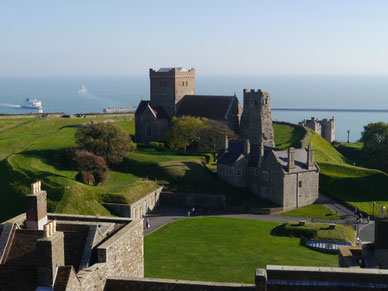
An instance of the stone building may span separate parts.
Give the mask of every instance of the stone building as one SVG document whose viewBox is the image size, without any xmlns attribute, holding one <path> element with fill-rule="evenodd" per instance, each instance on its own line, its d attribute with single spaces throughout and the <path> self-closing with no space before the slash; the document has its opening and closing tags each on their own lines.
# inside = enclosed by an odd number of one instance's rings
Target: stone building
<svg viewBox="0 0 388 291">
<path fill-rule="evenodd" d="M 331 118 L 333 119 L 324 119 L 320 120 L 313 117 L 310 118 L 312 119 L 306 120 L 306 119 L 301 122 L 299 122 L 300 125 L 311 128 L 313 130 L 323 137 L 324 139 L 330 143 L 334 142 L 335 140 L 336 121 L 334 117 Z"/>
<path fill-rule="evenodd" d="M 26 196 L 27 206 L 27 213 L 22 214 L 0 225 L 0 290 L 104 290 L 104 286 L 108 277 L 116 276 L 135 277 L 144 277 L 143 223 L 142 219 L 133 219 L 60 214 L 51 214 L 46 211 L 46 192 L 41 189 L 41 183 L 32 183 L 32 194 Z"/>
<path fill-rule="evenodd" d="M 267 92 L 259 90 L 254 90 L 244 89 L 243 96 L 244 100 L 244 104 L 242 116 L 241 120 L 240 131 L 242 137 L 249 140 L 252 144 L 259 144 L 261 137 L 265 146 L 275 147 L 270 104 L 270 96 Z"/>
<path fill-rule="evenodd" d="M 218 121 L 227 125 L 234 131 L 238 133 L 240 127 L 241 109 L 240 105 L 236 96 L 221 96 L 195 95 L 195 69 L 188 70 L 183 68 L 162 68 L 156 71 L 151 68 L 149 72 L 150 80 L 150 101 L 141 101 L 135 113 L 136 141 L 146 143 L 153 141 L 160 141 L 164 139 L 169 129 L 171 118 L 174 116 L 180 116 L 187 115 L 206 118 Z"/>
<path fill-rule="evenodd" d="M 225 147 L 218 157 L 217 164 L 217 174 L 219 178 L 231 184 L 236 187 L 247 187 L 255 194 L 260 197 L 271 201 L 281 206 L 286 209 L 291 209 L 307 205 L 315 202 L 318 197 L 319 177 L 319 169 L 314 159 L 314 151 L 311 144 L 308 148 L 281 150 L 265 146 L 263 142 L 259 144 L 250 144 L 249 140 L 241 141 L 228 141 L 226 138 Z"/>
</svg>

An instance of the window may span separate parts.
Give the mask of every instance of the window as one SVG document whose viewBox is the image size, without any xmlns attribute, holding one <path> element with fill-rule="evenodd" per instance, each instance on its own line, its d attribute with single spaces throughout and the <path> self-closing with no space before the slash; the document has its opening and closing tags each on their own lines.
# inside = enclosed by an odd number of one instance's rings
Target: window
<svg viewBox="0 0 388 291">
<path fill-rule="evenodd" d="M 239 169 L 237 172 L 238 177 L 239 176 L 241 175 L 241 171 Z"/>
<path fill-rule="evenodd" d="M 162 85 L 162 81 L 161 80 L 159 84 L 160 86 L 161 88 L 163 84 Z"/>
<path fill-rule="evenodd" d="M 188 86 L 188 81 L 186 81 L 186 86 Z"/>
<path fill-rule="evenodd" d="M 182 86 L 184 86 L 184 82 L 182 82 Z"/>
<path fill-rule="evenodd" d="M 255 104 L 257 107 L 257 100 L 255 100 Z"/>
<path fill-rule="evenodd" d="M 302 181 L 299 181 L 299 188 L 302 188 Z"/>
</svg>

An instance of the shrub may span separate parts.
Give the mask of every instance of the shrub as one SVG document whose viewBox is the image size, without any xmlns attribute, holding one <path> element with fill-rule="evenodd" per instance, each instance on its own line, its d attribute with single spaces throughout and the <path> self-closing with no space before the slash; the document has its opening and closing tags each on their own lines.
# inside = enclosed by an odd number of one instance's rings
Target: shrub
<svg viewBox="0 0 388 291">
<path fill-rule="evenodd" d="M 293 222 L 291 223 L 285 223 L 278 226 L 273 229 L 271 233 L 272 235 L 281 236 L 293 237 L 318 240 L 333 241 L 344 241 L 353 243 L 355 238 L 355 234 L 354 230 L 350 227 L 337 224 L 335 229 L 330 229 L 328 223 L 307 223 L 303 226 L 297 223 Z"/>
<path fill-rule="evenodd" d="M 161 142 L 160 144 L 159 142 L 159 149 L 160 151 L 164 151 L 165 149 L 165 144 Z"/>
</svg>

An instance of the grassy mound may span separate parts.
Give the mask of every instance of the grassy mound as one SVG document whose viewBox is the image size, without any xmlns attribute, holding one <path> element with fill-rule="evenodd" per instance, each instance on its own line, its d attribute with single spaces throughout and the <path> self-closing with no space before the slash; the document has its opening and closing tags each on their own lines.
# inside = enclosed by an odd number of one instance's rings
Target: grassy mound
<svg viewBox="0 0 388 291">
<path fill-rule="evenodd" d="M 354 243 L 355 233 L 353 229 L 349 226 L 340 225 L 336 225 L 335 229 L 330 229 L 329 224 L 325 223 L 306 223 L 305 225 L 301 225 L 297 223 L 292 222 L 282 224 L 273 229 L 271 233 L 272 235 L 281 236 L 301 238 L 318 240 L 331 241 L 336 241 L 349 242 Z"/>
<path fill-rule="evenodd" d="M 294 127 L 289 125 L 283 124 L 279 124 L 275 123 L 273 124 L 274 132 L 274 136 L 276 147 L 280 149 L 286 149 L 290 147 L 300 147 L 300 142 L 304 136 L 305 133 L 303 129 L 299 127 Z"/>
<path fill-rule="evenodd" d="M 323 205 L 321 204 L 311 204 L 297 209 L 281 213 L 279 215 L 287 216 L 302 217 L 313 218 L 324 219 L 339 220 L 342 218 L 341 217 Z"/>
<path fill-rule="evenodd" d="M 362 156 L 361 151 L 363 143 L 341 143 L 335 148 L 344 156 L 345 156 L 349 163 L 353 164 L 354 165 L 361 165 L 365 164 L 365 162 Z"/>
<path fill-rule="evenodd" d="M 283 265 L 318 266 L 337 266 L 338 260 L 337 256 L 314 251 L 300 245 L 300 238 L 272 236 L 271 231 L 278 223 L 242 219 L 207 217 L 205 218 L 193 218 L 176 221 L 167 225 L 155 232 L 145 237 L 145 277 L 208 281 L 254 283 L 254 275 L 255 269 L 264 267 L 268 264 Z"/>
<path fill-rule="evenodd" d="M 359 167 L 352 165 L 351 161 L 340 153 L 325 140 L 311 130 L 312 134 L 308 142 L 313 142 L 316 160 L 320 168 L 320 190 L 332 196 L 349 204 L 350 206 L 355 207 L 369 215 L 373 215 L 373 206 L 372 202 L 376 201 L 375 215 L 378 211 L 376 207 L 388 205 L 388 197 L 385 190 L 388 185 L 388 175 L 383 172 L 378 170 Z M 354 146 L 359 148 L 359 145 Z"/>
<path fill-rule="evenodd" d="M 75 145 L 74 135 L 77 124 L 90 121 L 95 119 L 58 119 L 44 120 L 31 118 L 18 120 L 12 123 L 7 120 L 0 120 L 0 124 L 7 124 L 0 128 L 8 128 L 4 131 L 0 131 L 0 180 L 3 186 L 0 195 L 0 199 L 7 203 L 0 203 L 0 221 L 4 220 L 25 211 L 24 195 L 30 193 L 29 184 L 36 180 L 42 180 L 44 189 L 48 191 L 48 211 L 79 214 L 102 215 L 110 215 L 109 211 L 101 205 L 101 195 L 108 194 L 122 195 L 126 201 L 133 201 L 157 187 L 154 182 L 145 180 L 125 171 L 114 170 L 110 172 L 109 177 L 105 184 L 97 187 L 87 185 L 80 183 L 75 180 L 76 171 L 68 166 L 64 158 L 65 149 Z"/>
</svg>

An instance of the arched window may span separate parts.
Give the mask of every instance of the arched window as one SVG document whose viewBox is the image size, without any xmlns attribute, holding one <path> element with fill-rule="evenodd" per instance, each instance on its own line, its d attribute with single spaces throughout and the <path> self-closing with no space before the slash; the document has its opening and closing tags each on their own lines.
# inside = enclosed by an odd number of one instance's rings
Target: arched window
<svg viewBox="0 0 388 291">
<path fill-rule="evenodd" d="M 182 86 L 184 86 L 184 82 L 182 82 Z"/>
<path fill-rule="evenodd" d="M 186 81 L 186 86 L 188 86 L 188 81 Z"/>
</svg>

